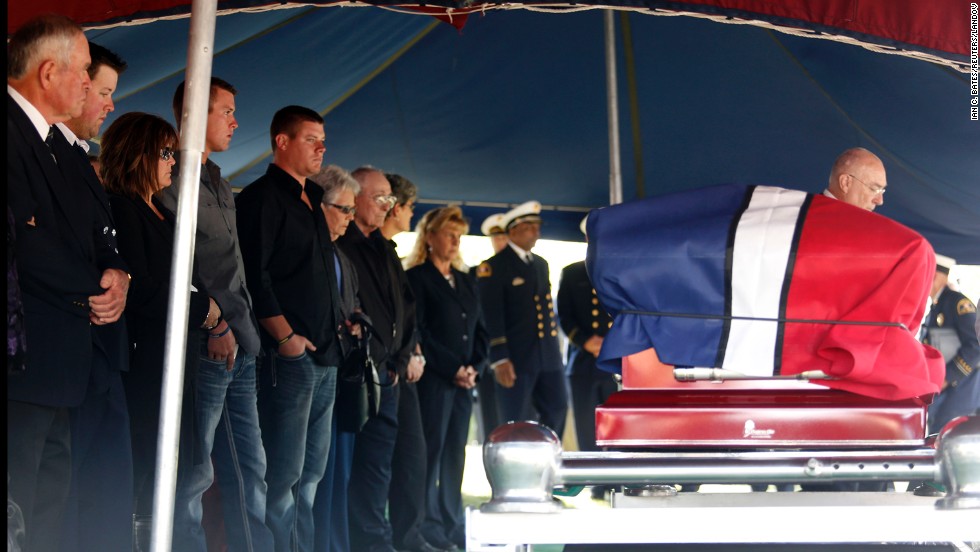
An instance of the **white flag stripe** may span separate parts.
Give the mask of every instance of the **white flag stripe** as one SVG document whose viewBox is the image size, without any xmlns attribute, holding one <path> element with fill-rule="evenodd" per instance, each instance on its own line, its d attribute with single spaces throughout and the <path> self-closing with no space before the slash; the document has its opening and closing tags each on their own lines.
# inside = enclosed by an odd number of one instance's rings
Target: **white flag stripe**
<svg viewBox="0 0 980 552">
<path fill-rule="evenodd" d="M 778 318 L 784 279 L 800 210 L 807 193 L 779 188 L 760 186 L 755 188 L 750 204 L 739 220 L 736 230 L 733 254 L 732 287 L 732 316 L 766 318 L 773 319 Z M 722 368 L 754 375 L 772 375 L 774 371 L 774 356 L 778 327 L 777 322 L 732 320 Z"/>
</svg>

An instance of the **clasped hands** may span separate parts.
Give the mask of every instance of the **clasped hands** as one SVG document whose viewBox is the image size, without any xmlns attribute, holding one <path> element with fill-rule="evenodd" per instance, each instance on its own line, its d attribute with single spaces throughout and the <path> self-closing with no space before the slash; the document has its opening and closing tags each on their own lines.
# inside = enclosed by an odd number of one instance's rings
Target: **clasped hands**
<svg viewBox="0 0 980 552">
<path fill-rule="evenodd" d="M 130 279 L 129 275 L 120 269 L 110 268 L 103 272 L 99 285 L 105 291 L 98 295 L 90 296 L 88 300 L 90 309 L 89 315 L 91 324 L 104 325 L 116 322 L 122 314 L 125 308 Z"/>
</svg>

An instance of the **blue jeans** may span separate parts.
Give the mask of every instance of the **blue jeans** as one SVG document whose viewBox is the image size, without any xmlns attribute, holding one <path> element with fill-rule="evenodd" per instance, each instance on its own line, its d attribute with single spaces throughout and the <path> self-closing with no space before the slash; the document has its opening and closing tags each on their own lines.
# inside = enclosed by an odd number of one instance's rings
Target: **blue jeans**
<svg viewBox="0 0 980 552">
<path fill-rule="evenodd" d="M 312 509 L 318 485 L 325 472 L 330 446 L 332 427 L 332 413 L 336 394 L 337 368 L 319 365 L 306 353 L 296 358 L 281 357 L 270 349 L 265 357 L 259 394 L 259 408 L 263 442 L 268 456 L 266 524 L 273 533 L 276 552 L 311 551 L 314 543 L 314 526 Z"/>
<path fill-rule="evenodd" d="M 202 454 L 212 459 L 195 466 L 182 466 L 178 474 L 174 519 L 173 549 L 192 552 L 206 552 L 206 540 L 201 524 L 203 514 L 201 497 L 214 481 L 216 472 L 221 492 L 223 513 L 228 545 L 231 550 L 248 552 L 271 550 L 273 537 L 265 524 L 266 492 L 266 457 L 261 438 L 257 405 L 256 378 L 256 358 L 241 351 L 230 372 L 224 361 L 214 361 L 201 354 L 197 373 L 195 411 Z"/>
</svg>

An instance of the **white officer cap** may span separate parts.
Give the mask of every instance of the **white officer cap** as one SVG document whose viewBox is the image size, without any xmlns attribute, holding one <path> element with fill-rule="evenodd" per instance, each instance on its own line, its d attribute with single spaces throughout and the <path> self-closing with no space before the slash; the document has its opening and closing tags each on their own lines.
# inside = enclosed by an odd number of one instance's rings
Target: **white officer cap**
<svg viewBox="0 0 980 552">
<path fill-rule="evenodd" d="M 956 265 L 956 260 L 950 257 L 938 254 L 936 254 L 936 271 L 941 272 L 948 275 L 952 267 Z"/>
<path fill-rule="evenodd" d="M 503 222 L 506 213 L 495 213 L 486 218 L 481 225 L 481 230 L 484 235 L 489 236 L 505 233 L 505 226 Z"/>
<path fill-rule="evenodd" d="M 504 228 L 508 230 L 517 224 L 523 222 L 541 222 L 540 211 L 541 213 L 541 204 L 537 201 L 532 200 L 519 205 L 504 214 Z"/>
</svg>

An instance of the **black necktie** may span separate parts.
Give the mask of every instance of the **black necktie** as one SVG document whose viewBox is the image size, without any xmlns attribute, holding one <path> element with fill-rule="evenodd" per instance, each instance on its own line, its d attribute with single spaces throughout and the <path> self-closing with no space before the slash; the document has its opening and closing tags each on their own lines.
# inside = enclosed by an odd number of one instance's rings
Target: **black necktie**
<svg viewBox="0 0 980 552">
<path fill-rule="evenodd" d="M 54 151 L 54 126 L 50 126 L 46 137 L 44 141 L 49 150 L 53 160 L 57 165 L 58 161 Z"/>
<path fill-rule="evenodd" d="M 89 162 L 89 158 L 88 153 L 80 144 L 76 142 L 74 148 L 78 154 L 82 157 L 83 160 L 87 163 Z"/>
</svg>

